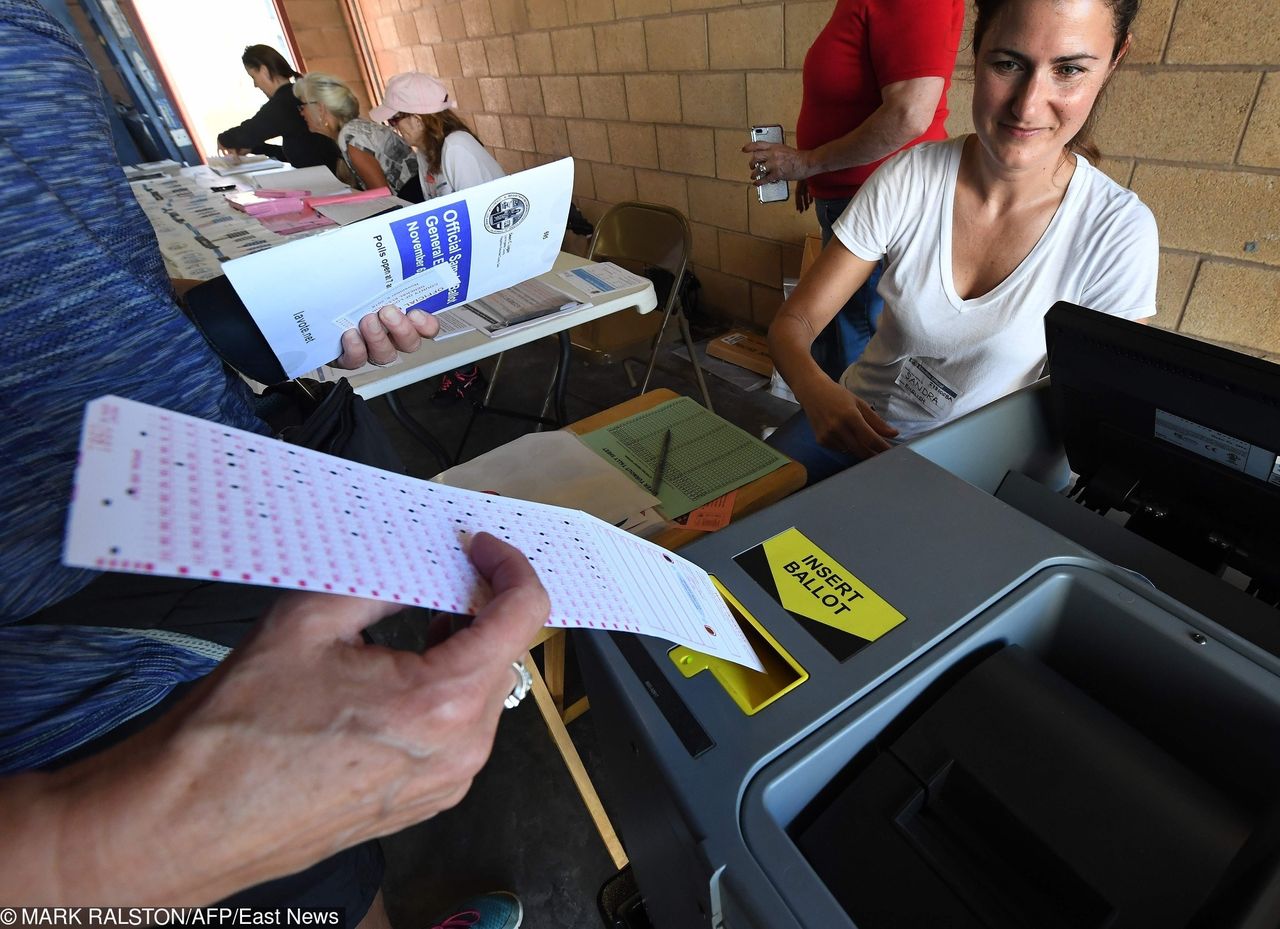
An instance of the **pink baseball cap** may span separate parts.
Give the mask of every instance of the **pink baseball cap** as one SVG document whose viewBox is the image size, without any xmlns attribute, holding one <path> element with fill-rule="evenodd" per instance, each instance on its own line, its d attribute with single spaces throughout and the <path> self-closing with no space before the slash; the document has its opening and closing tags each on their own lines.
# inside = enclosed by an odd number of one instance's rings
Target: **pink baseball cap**
<svg viewBox="0 0 1280 929">
<path fill-rule="evenodd" d="M 399 112 L 414 114 L 430 114 L 456 108 L 456 101 L 452 100 L 446 87 L 434 77 L 418 72 L 409 72 L 394 76 L 387 83 L 383 105 L 370 109 L 370 118 L 377 122 L 384 122 Z"/>
</svg>

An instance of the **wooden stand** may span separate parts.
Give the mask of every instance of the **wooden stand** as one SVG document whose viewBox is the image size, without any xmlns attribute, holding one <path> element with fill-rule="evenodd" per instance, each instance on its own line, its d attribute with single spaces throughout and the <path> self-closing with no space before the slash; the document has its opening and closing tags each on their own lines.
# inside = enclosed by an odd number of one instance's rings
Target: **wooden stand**
<svg viewBox="0 0 1280 929">
<path fill-rule="evenodd" d="M 565 634 L 564 629 L 545 627 L 531 646 L 543 645 L 544 667 L 540 670 L 529 655 L 525 662 L 532 676 L 534 696 L 549 731 L 616 867 L 621 870 L 629 860 L 565 727 L 590 707 L 585 696 L 566 709 L 564 690 Z M 738 489 L 731 519 L 737 519 L 782 499 L 805 486 L 806 472 L 799 463 L 790 463 Z M 667 388 L 649 392 L 565 427 L 579 436 L 591 432 L 674 399 L 680 396 Z M 650 540 L 669 550 L 675 550 L 706 533 L 673 525 Z"/>
</svg>

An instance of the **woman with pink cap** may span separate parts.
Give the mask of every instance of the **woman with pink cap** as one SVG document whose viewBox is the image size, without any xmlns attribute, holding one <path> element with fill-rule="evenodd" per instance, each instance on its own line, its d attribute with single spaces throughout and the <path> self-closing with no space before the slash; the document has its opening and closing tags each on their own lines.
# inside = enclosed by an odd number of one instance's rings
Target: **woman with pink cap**
<svg viewBox="0 0 1280 929">
<path fill-rule="evenodd" d="M 370 110 L 370 119 L 387 122 L 416 152 L 421 186 L 426 201 L 505 176 L 505 172 L 455 112 L 456 102 L 443 84 L 431 76 L 418 72 L 407 72 L 391 78 L 387 84 L 383 105 Z M 445 374 L 432 399 L 438 403 L 451 404 L 483 391 L 486 380 L 478 365 L 471 365 Z"/>
<path fill-rule="evenodd" d="M 422 189 L 427 199 L 447 194 L 504 176 L 504 171 L 455 112 L 456 104 L 443 83 L 428 75 L 416 71 L 393 76 L 387 85 L 383 105 L 372 109 L 369 116 L 374 120 L 387 122 L 417 153 Z"/>
</svg>

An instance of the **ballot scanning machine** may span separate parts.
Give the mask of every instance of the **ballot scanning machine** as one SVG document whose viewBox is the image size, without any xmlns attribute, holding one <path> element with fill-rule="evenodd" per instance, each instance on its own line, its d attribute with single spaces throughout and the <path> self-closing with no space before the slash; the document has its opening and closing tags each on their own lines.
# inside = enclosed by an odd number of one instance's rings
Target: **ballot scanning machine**
<svg viewBox="0 0 1280 929">
<path fill-rule="evenodd" d="M 631 860 L 648 919 L 658 929 L 916 929 L 1131 929 L 1259 929 L 1280 923 L 1280 521 L 1280 366 L 1061 303 L 1046 316 L 1050 378 L 909 445 L 893 449 L 682 550 L 715 577 L 766 667 L 753 673 L 650 638 L 612 634 L 581 637 L 582 661 L 607 776 L 600 785 Z M 1067 495 L 1068 465 L 1080 477 Z"/>
</svg>

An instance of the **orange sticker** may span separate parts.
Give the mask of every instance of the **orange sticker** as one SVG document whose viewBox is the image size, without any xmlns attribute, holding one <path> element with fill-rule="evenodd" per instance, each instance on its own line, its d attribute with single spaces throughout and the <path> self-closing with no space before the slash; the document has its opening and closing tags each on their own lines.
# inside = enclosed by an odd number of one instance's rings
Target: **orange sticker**
<svg viewBox="0 0 1280 929">
<path fill-rule="evenodd" d="M 734 490 L 701 506 L 676 520 L 687 528 L 707 532 L 715 531 L 725 527 L 730 523 L 737 491 Z"/>
</svg>

